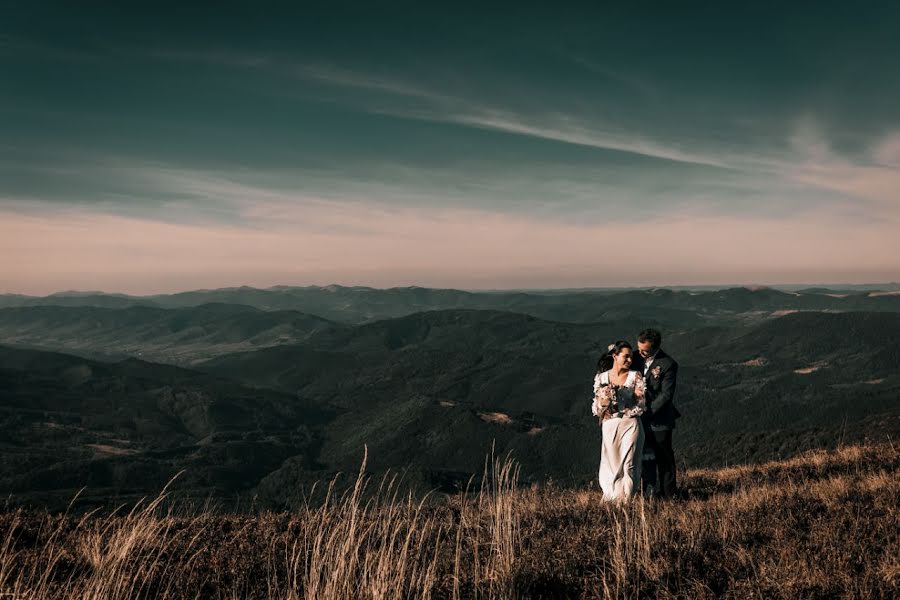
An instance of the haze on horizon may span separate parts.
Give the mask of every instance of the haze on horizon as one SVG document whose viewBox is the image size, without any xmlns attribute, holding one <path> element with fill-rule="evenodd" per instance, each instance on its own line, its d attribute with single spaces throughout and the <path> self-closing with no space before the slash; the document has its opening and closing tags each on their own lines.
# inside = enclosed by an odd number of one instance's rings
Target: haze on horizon
<svg viewBox="0 0 900 600">
<path fill-rule="evenodd" d="M 0 236 L 0 293 L 46 294 L 70 288 L 144 294 L 217 287 L 329 284 L 487 289 L 886 282 L 900 279 L 900 9 L 893 3 L 776 8 L 716 6 L 631 9 L 577 6 L 505 11 L 409 8 L 316 9 L 295 4 L 235 7 L 157 3 L 145 10 L 113 3 L 9 3 L 0 9 Z"/>
</svg>

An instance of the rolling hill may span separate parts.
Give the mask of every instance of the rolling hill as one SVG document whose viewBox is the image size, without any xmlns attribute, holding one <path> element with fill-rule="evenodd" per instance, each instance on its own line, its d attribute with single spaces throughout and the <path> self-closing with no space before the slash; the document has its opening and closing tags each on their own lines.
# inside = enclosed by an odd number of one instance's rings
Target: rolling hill
<svg viewBox="0 0 900 600">
<path fill-rule="evenodd" d="M 184 469 L 185 484 L 199 495 L 219 496 L 253 488 L 259 480 L 291 456 L 314 469 L 315 430 L 331 417 L 328 412 L 291 395 L 239 386 L 232 381 L 174 367 L 130 359 L 116 363 L 104 363 L 62 354 L 0 347 L 0 488 L 20 502 L 57 503 L 85 485 L 91 489 L 84 499 L 107 503 L 115 499 L 143 495 Z"/>
<path fill-rule="evenodd" d="M 231 352 L 301 341 L 318 331 L 339 325 L 318 317 L 290 310 L 280 311 L 263 311 L 249 306 L 214 303 L 181 309 L 167 309 L 145 306 L 111 309 L 88 306 L 68 307 L 50 305 L 0 309 L 0 341 L 7 344 L 73 352 L 92 357 L 107 358 L 139 357 L 160 362 L 186 364 Z"/>
<path fill-rule="evenodd" d="M 37 306 L 0 309 L 0 342 L 18 344 L 0 352 L 3 470 L 0 486 L 31 502 L 63 498 L 79 477 L 100 490 L 95 497 L 137 494 L 182 468 L 198 495 L 250 497 L 280 507 L 292 490 L 335 472 L 355 469 L 366 446 L 375 473 L 403 465 L 409 479 L 427 488 L 453 489 L 481 469 L 484 453 L 494 446 L 498 452 L 513 451 L 522 465 L 523 480 L 581 484 L 593 478 L 599 445 L 597 425 L 588 413 L 590 385 L 598 356 L 615 338 L 631 339 L 648 324 L 664 329 L 664 347 L 681 362 L 677 404 L 683 415 L 675 438 L 679 460 L 696 467 L 786 458 L 803 450 L 865 440 L 879 441 L 900 434 L 900 379 L 897 368 L 900 313 L 887 311 L 744 310 L 798 296 L 743 289 L 705 297 L 710 313 L 693 313 L 684 304 L 691 294 L 664 290 L 617 293 L 614 306 L 624 306 L 607 320 L 584 323 L 543 319 L 523 312 L 461 308 L 424 311 L 355 325 L 341 324 L 304 313 L 228 304 L 209 304 L 186 308 L 135 306 L 124 308 Z M 25 349 L 24 345 L 58 349 L 90 357 L 133 357 L 116 363 Z M 692 315 L 675 328 L 665 325 L 682 312 Z M 146 362 L 147 358 L 189 366 L 185 368 Z"/>
</svg>

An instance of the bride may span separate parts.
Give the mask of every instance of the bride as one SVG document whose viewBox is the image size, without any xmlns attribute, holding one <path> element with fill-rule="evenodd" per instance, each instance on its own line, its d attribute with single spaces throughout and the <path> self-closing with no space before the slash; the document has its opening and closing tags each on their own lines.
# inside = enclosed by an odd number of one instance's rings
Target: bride
<svg viewBox="0 0 900 600">
<path fill-rule="evenodd" d="M 643 377 L 638 371 L 630 369 L 633 347 L 626 341 L 618 341 L 608 347 L 608 352 L 600 359 L 594 381 L 593 415 L 601 419 L 602 441 L 599 481 L 605 500 L 622 501 L 633 497 L 640 491 L 640 472 L 644 435 L 640 416 L 645 410 L 645 383 Z"/>
</svg>

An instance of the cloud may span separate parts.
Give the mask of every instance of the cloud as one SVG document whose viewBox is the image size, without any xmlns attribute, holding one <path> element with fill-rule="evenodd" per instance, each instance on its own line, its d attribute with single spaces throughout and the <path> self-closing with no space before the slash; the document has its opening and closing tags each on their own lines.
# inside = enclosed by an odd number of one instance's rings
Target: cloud
<svg viewBox="0 0 900 600">
<path fill-rule="evenodd" d="M 785 166 L 785 177 L 794 181 L 823 190 L 839 193 L 855 201 L 865 203 L 863 210 L 873 218 L 896 222 L 900 221 L 900 134 L 894 133 L 874 143 L 868 151 L 854 161 L 837 154 L 828 141 L 820 124 L 808 115 L 799 119 L 790 140 L 798 158 L 795 164 Z"/>
<path fill-rule="evenodd" d="M 648 169 L 640 166 L 545 163 L 525 165 L 472 161 L 443 165 L 420 166 L 373 159 L 327 168 L 206 170 L 181 168 L 156 162 L 116 158 L 34 169 L 31 178 L 35 183 L 0 196 L 0 207 L 25 214 L 48 213 L 81 207 L 93 212 L 174 223 L 231 225 L 248 228 L 278 228 L 287 223 L 299 232 L 320 226 L 332 231 L 352 227 L 338 216 L 364 210 L 391 213 L 439 209 L 486 210 L 512 217 L 537 218 L 556 223 L 624 223 L 675 218 L 738 215 L 775 218 L 788 214 L 798 215 L 823 205 L 821 197 L 812 202 L 798 190 L 736 172 L 698 167 L 687 171 L 680 167 Z M 303 219 L 302 212 L 333 215 L 327 219 Z M 284 217 L 289 213 L 297 218 L 291 222 Z"/>
<path fill-rule="evenodd" d="M 793 175 L 799 164 L 822 164 L 832 157 L 832 150 L 818 120 L 810 112 L 789 125 L 788 145 L 794 154 L 784 152 L 779 139 L 773 137 L 769 146 L 752 147 L 739 137 L 739 128 L 733 128 L 734 137 L 698 131 L 698 138 L 687 139 L 682 135 L 675 139 L 663 129 L 650 130 L 626 126 L 603 116 L 604 98 L 580 103 L 582 110 L 517 110 L 510 107 L 517 101 L 514 88 L 504 89 L 492 82 L 466 87 L 456 77 L 452 94 L 436 83 L 433 76 L 414 78 L 411 73 L 399 76 L 373 70 L 360 70 L 329 63 L 297 62 L 288 57 L 260 54 L 242 54 L 226 51 L 184 51 L 170 50 L 156 55 L 175 59 L 212 63 L 231 68 L 264 68 L 272 75 L 285 81 L 294 79 L 339 90 L 353 90 L 364 94 L 331 96 L 331 100 L 360 111 L 412 120 L 453 124 L 484 131 L 493 131 L 683 164 L 725 169 L 783 178 L 787 181 L 802 181 Z M 621 83 L 643 96 L 658 97 L 661 91 L 645 82 L 579 56 L 563 52 L 566 61 Z M 876 151 L 875 161 L 898 161 L 900 142 L 888 137 Z M 567 99 L 547 90 L 527 94 L 533 100 L 548 107 L 572 105 Z M 296 94 L 297 90 L 284 85 L 281 93 Z M 305 92 L 318 99 L 324 98 L 308 88 Z M 735 116 L 733 126 L 747 116 Z M 416 101 L 412 105 L 397 99 Z"/>
<path fill-rule="evenodd" d="M 586 124 L 582 118 L 562 113 L 535 115 L 518 114 L 509 110 L 457 95 L 443 93 L 397 79 L 366 75 L 349 70 L 311 65 L 300 65 L 293 71 L 302 78 L 315 80 L 321 83 L 390 94 L 429 102 L 431 106 L 415 109 L 393 107 L 384 103 L 372 103 L 368 97 L 363 99 L 362 110 L 411 119 L 448 123 L 594 148 L 627 153 L 656 159 L 723 168 L 735 168 L 719 156 L 688 151 L 663 143 L 648 136 L 613 130 L 600 124 Z"/>
<path fill-rule="evenodd" d="M 829 162 L 831 163 L 806 165 L 794 171 L 791 175 L 796 181 L 822 189 L 843 194 L 858 200 L 865 200 L 876 205 L 876 211 L 870 206 L 866 212 L 874 218 L 891 220 L 896 223 L 900 221 L 900 169 L 879 167 L 858 166 L 843 162 Z"/>
<path fill-rule="evenodd" d="M 556 53 L 561 57 L 586 70 L 591 73 L 599 75 L 606 80 L 612 81 L 635 92 L 640 96 L 647 98 L 660 99 L 660 92 L 650 81 L 632 74 L 627 73 L 620 69 L 614 68 L 607 64 L 603 64 L 584 55 L 570 50 L 560 49 Z"/>
<path fill-rule="evenodd" d="M 889 134 L 886 136 L 873 147 L 872 152 L 872 156 L 875 163 L 883 167 L 900 168 L 900 131 Z"/>
<path fill-rule="evenodd" d="M 422 86 L 398 79 L 366 74 L 330 65 L 312 64 L 298 64 L 290 68 L 290 72 L 298 77 L 332 85 L 347 87 L 408 97 L 428 100 L 443 105 L 449 105 L 464 102 L 453 95 L 437 93 Z"/>
<path fill-rule="evenodd" d="M 481 128 L 534 137 L 577 145 L 622 152 L 648 157 L 683 163 L 724 168 L 734 168 L 716 157 L 684 151 L 641 136 L 607 132 L 589 127 L 568 116 L 563 115 L 534 118 L 528 118 L 481 109 L 478 113 L 449 115 L 445 117 L 431 116 L 436 120 L 443 120 Z"/>
<path fill-rule="evenodd" d="M 257 206 L 264 218 L 281 222 L 279 227 L 252 228 L 168 223 L 71 210 L 66 214 L 29 215 L 0 213 L 0 290 L 7 292 L 46 293 L 64 288 L 93 288 L 138 293 L 230 285 L 323 284 L 335 282 L 348 284 L 452 286 L 462 288 L 620 286 L 639 285 L 815 282 L 825 279 L 853 282 L 896 279 L 900 243 L 891 224 L 851 227 L 836 214 L 825 214 L 815 221 L 805 218 L 770 219 L 714 217 L 673 218 L 650 224 L 644 222 L 595 224 L 561 223 L 482 210 L 424 208 L 398 211 L 375 207 L 323 203 L 313 206 Z M 656 249 L 645 256 L 635 255 L 632 249 L 638 240 Z"/>
<path fill-rule="evenodd" d="M 789 138 L 789 143 L 795 154 L 802 162 L 815 164 L 829 162 L 835 159 L 831 147 L 826 138 L 819 122 L 810 114 L 805 114 L 797 118 Z"/>
<path fill-rule="evenodd" d="M 447 123 L 620 152 L 669 161 L 725 168 L 738 168 L 719 153 L 690 151 L 660 141 L 646 134 L 635 134 L 564 113 L 524 114 L 460 94 L 437 90 L 421 83 L 413 83 L 406 79 L 363 72 L 331 64 L 293 63 L 286 59 L 256 54 L 248 55 L 222 51 L 188 51 L 169 50 L 151 52 L 151 56 L 165 59 L 195 61 L 236 68 L 261 67 L 283 78 L 297 78 L 307 82 L 424 102 L 419 108 L 399 107 L 386 100 L 365 96 L 332 98 L 336 101 L 350 104 L 363 111 L 408 119 Z M 625 81 L 622 76 L 605 69 L 605 75 Z M 547 104 L 553 106 L 553 101 L 548 98 Z M 628 79 L 629 85 L 639 85 Z"/>
<path fill-rule="evenodd" d="M 41 157 L 19 190 L 0 189 L 2 272 L 0 283 L 7 291 L 41 291 L 89 287 L 141 292 L 227 285 L 296 283 L 508 287 L 643 285 L 841 280 L 858 282 L 897 278 L 898 153 L 900 134 L 889 134 L 853 159 L 837 154 L 819 121 L 812 114 L 798 119 L 783 137 L 773 137 L 770 148 L 701 137 L 671 142 L 664 131 L 632 130 L 587 113 L 527 110 L 478 97 L 446 94 L 424 83 L 319 65 L 291 65 L 268 58 L 212 55 L 182 57 L 220 63 L 231 68 L 267 69 L 328 87 L 372 93 L 340 96 L 359 111 L 393 115 L 407 120 L 456 124 L 470 131 L 491 131 L 571 145 L 559 160 L 553 150 L 509 158 L 501 153 L 519 144 L 497 145 L 494 154 L 480 151 L 477 137 L 465 138 L 472 155 L 439 160 L 401 160 L 373 144 L 371 153 L 343 153 L 340 146 L 307 149 L 322 158 L 317 169 L 303 163 L 283 169 L 214 165 L 205 168 L 118 156 L 84 159 Z M 636 259 L 607 240 L 623 240 L 622 249 L 648 238 L 663 251 L 649 259 Z M 0 168 L 22 173 L 14 148 L 2 149 L 13 161 Z M 628 156 L 614 158 L 579 148 L 615 151 Z"/>
</svg>

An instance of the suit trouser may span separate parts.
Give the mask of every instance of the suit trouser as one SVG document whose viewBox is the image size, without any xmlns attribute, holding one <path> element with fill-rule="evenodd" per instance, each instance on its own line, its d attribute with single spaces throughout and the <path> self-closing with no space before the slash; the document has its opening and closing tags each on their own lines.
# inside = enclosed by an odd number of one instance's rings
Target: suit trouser
<svg viewBox="0 0 900 600">
<path fill-rule="evenodd" d="M 674 451 L 672 444 L 672 430 L 649 430 L 646 436 L 646 445 L 650 447 L 655 458 L 642 461 L 642 470 L 643 487 L 645 494 L 651 486 L 658 497 L 670 497 L 676 494 L 676 469 Z"/>
</svg>

